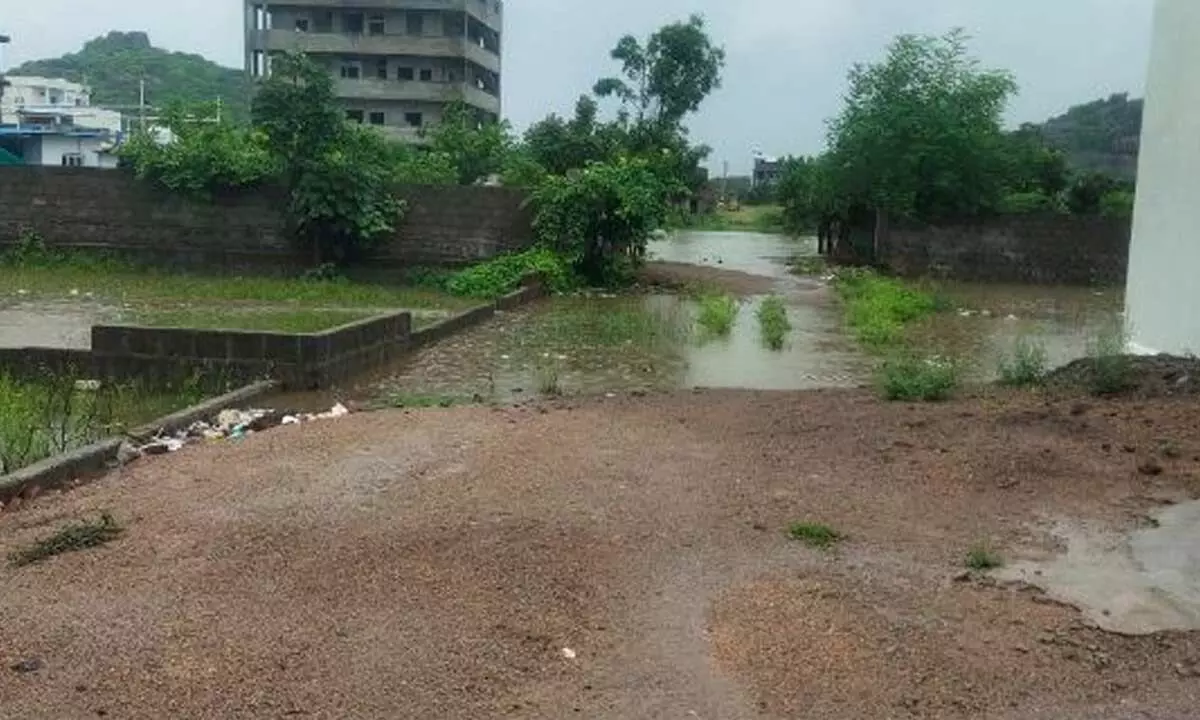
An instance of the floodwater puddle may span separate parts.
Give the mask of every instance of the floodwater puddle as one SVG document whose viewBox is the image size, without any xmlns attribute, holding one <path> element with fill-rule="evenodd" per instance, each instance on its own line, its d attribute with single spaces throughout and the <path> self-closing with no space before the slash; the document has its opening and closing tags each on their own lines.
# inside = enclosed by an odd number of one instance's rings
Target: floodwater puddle
<svg viewBox="0 0 1200 720">
<path fill-rule="evenodd" d="M 119 308 L 88 300 L 29 301 L 0 300 L 0 348 L 40 347 L 75 349 L 90 349 L 92 325 L 115 321 L 121 316 Z"/>
</svg>

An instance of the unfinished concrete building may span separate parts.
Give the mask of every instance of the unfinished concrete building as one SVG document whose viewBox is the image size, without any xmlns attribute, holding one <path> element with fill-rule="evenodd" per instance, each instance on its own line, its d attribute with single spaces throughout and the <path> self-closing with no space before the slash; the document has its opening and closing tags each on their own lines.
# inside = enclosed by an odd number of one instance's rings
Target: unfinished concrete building
<svg viewBox="0 0 1200 720">
<path fill-rule="evenodd" d="M 245 0 L 246 70 L 256 78 L 269 73 L 272 53 L 300 51 L 329 68 L 349 120 L 377 126 L 397 139 L 416 140 L 422 127 L 438 123 L 447 104 L 461 100 L 479 113 L 481 120 L 499 119 L 501 111 L 501 51 L 503 8 L 502 0 L 285 0 L 280 2 Z"/>
</svg>

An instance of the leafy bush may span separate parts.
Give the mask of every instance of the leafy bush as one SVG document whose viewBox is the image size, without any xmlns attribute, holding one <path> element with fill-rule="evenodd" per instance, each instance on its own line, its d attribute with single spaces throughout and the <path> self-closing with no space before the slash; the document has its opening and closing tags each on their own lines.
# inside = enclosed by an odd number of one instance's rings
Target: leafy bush
<svg viewBox="0 0 1200 720">
<path fill-rule="evenodd" d="M 1100 213 L 1106 217 L 1125 219 L 1132 218 L 1135 205 L 1135 192 L 1123 190 L 1116 190 L 1105 194 L 1100 201 Z"/>
<path fill-rule="evenodd" d="M 539 276 L 547 290 L 554 292 L 566 292 L 578 285 L 570 267 L 553 251 L 543 248 L 535 248 L 522 252 L 503 255 L 453 274 L 444 280 L 444 289 L 452 294 L 464 297 L 492 298 L 516 290 L 524 278 L 532 274 Z"/>
<path fill-rule="evenodd" d="M 947 359 L 934 357 L 926 358 L 907 354 L 903 354 L 888 359 L 881 365 L 877 379 L 880 392 L 887 401 L 915 401 L 938 402 L 949 399 L 958 384 L 958 369 L 955 363 Z"/>
<path fill-rule="evenodd" d="M 971 548 L 966 559 L 966 564 L 969 569 L 979 571 L 983 571 L 995 569 L 1003 567 L 1004 561 L 1002 557 L 993 551 L 985 544 L 981 543 Z"/>
<path fill-rule="evenodd" d="M 814 548 L 821 549 L 827 549 L 844 539 L 842 535 L 832 528 L 824 524 L 803 522 L 793 523 L 789 530 L 789 535 L 794 539 Z"/>
<path fill-rule="evenodd" d="M 757 315 L 764 344 L 772 350 L 781 350 L 785 343 L 787 335 L 791 330 L 792 326 L 788 318 L 786 307 L 782 299 L 777 296 L 772 296 L 765 299 L 759 309 Z"/>
<path fill-rule="evenodd" d="M 941 310 L 938 298 L 933 294 L 912 288 L 899 280 L 883 277 L 870 270 L 841 271 L 835 281 L 835 286 L 844 303 L 847 321 L 859 341 L 871 348 L 880 349 L 902 342 L 905 325 Z"/>
<path fill-rule="evenodd" d="M 576 271 L 592 283 L 610 286 L 626 284 L 633 280 L 633 272 L 642 260 L 649 234 L 662 224 L 666 216 L 668 190 L 647 162 L 638 158 L 620 158 L 611 162 L 594 163 L 581 170 L 548 178 L 532 196 L 536 208 L 535 229 L 541 240 L 566 258 Z"/>
<path fill-rule="evenodd" d="M 1071 212 L 1077 214 L 1096 214 L 1100 212 L 1102 199 L 1107 195 L 1121 189 L 1119 182 L 1107 174 L 1100 172 L 1091 172 L 1082 174 L 1076 178 L 1067 189 L 1066 203 Z"/>
<path fill-rule="evenodd" d="M 1027 338 L 1021 338 L 1017 342 L 1010 356 L 1001 359 L 999 370 L 1001 384 L 1010 387 L 1025 387 L 1039 385 L 1044 381 L 1047 373 L 1048 356 L 1044 346 Z"/>
<path fill-rule="evenodd" d="M 697 322 L 707 332 L 716 336 L 727 336 L 731 332 L 739 311 L 739 305 L 733 297 L 728 295 L 709 295 L 700 297 L 699 302 L 700 311 Z"/>
<path fill-rule="evenodd" d="M 999 211 L 1006 214 L 1030 214 L 1059 212 L 1063 209 L 1059 199 L 1038 191 L 1032 192 L 1015 192 L 1004 195 L 1000 201 Z"/>
</svg>

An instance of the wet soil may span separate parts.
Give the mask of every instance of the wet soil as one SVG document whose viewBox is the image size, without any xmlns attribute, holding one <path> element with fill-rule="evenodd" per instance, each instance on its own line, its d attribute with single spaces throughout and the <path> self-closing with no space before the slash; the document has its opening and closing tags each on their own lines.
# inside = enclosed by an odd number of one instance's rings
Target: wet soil
<svg viewBox="0 0 1200 720">
<path fill-rule="evenodd" d="M 61 556 L 26 569 L 1 568 L 0 707 L 8 717 L 433 718 L 922 718 L 1049 719 L 1192 718 L 1200 700 L 1200 634 L 1164 633 L 1130 639 L 1090 627 L 1083 614 L 1022 585 L 1007 586 L 964 571 L 967 550 L 983 541 L 1009 561 L 1058 551 L 1052 522 L 1060 516 L 1119 531 L 1138 527 L 1162 503 L 1200 497 L 1197 399 L 1060 401 L 1033 394 L 997 393 L 938 406 L 884 405 L 860 390 L 799 392 L 726 391 L 572 400 L 521 409 L 462 408 L 372 413 L 254 435 L 239 443 L 202 446 L 134 464 L 91 485 L 0 515 L 0 551 L 14 550 L 71 519 L 111 512 L 128 527 L 122 538 L 102 548 Z M 796 520 L 829 524 L 847 539 L 824 553 L 789 540 L 786 528 Z M 1161 468 L 1154 476 L 1138 471 L 1151 455 Z"/>
<path fill-rule="evenodd" d="M 1164 355 L 1151 356 L 1132 356 L 1122 359 L 1128 365 L 1127 374 L 1128 387 L 1120 394 L 1145 399 L 1200 394 L 1200 358 Z M 1085 391 L 1094 385 L 1098 363 L 1105 361 L 1092 358 L 1084 358 L 1070 363 L 1050 373 L 1047 384 L 1051 389 L 1067 393 Z"/>
</svg>

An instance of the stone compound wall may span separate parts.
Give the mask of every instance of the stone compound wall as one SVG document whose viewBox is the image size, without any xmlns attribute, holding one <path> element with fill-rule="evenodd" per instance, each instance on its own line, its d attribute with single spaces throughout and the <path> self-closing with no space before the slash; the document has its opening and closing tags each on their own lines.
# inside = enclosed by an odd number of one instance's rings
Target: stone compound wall
<svg viewBox="0 0 1200 720">
<path fill-rule="evenodd" d="M 1128 263 L 1130 240 L 1130 221 L 1111 218 L 1049 215 L 1045 216 L 1009 216 L 947 226 L 915 228 L 881 226 L 876 236 L 877 263 L 900 275 L 944 277 L 957 280 L 1057 284 L 1088 284 L 1111 285 L 1123 283 Z"/>
<path fill-rule="evenodd" d="M 150 262 L 187 267 L 285 269 L 301 267 L 307 256 L 296 249 L 284 231 L 280 209 L 284 200 L 277 189 L 265 188 L 197 203 L 149 187 L 126 171 L 24 166 L 0 168 L 0 248 L 17 240 L 23 228 L 33 229 L 52 247 L 116 252 Z M 395 235 L 381 246 L 368 264 L 374 267 L 464 264 L 525 247 L 532 243 L 531 216 L 524 193 L 509 189 L 485 187 L 409 186 L 401 192 L 409 208 Z"/>
</svg>

